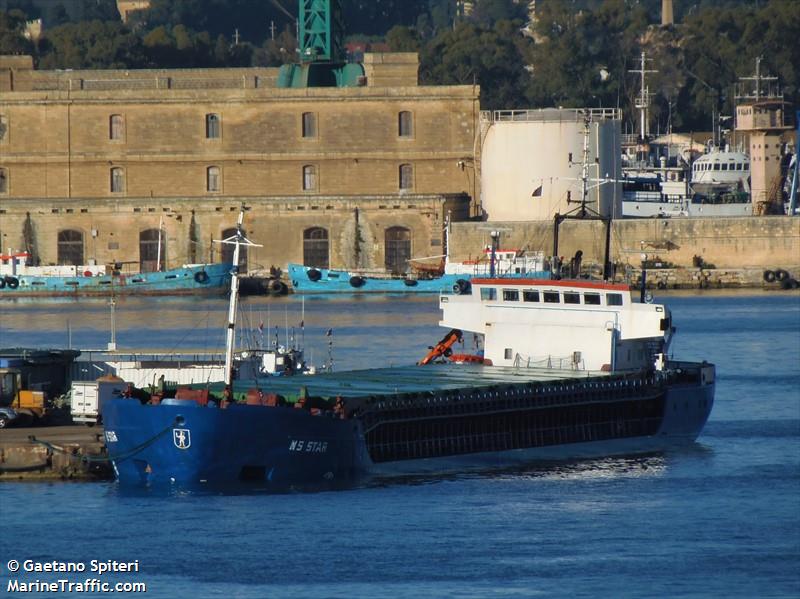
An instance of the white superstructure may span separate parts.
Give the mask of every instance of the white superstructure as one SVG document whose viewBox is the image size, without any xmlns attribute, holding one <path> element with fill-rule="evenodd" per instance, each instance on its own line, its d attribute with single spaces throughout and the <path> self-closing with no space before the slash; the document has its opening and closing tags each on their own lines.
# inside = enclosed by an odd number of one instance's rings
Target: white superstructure
<svg viewBox="0 0 800 599">
<path fill-rule="evenodd" d="M 627 286 L 600 282 L 497 278 L 493 279 L 472 279 L 472 294 L 441 296 L 440 305 L 443 312 L 442 326 L 482 334 L 484 338 L 484 359 L 497 366 L 530 366 L 579 370 L 612 371 L 633 371 L 653 368 L 662 363 L 672 335 L 671 315 L 664 305 L 633 302 Z"/>
</svg>

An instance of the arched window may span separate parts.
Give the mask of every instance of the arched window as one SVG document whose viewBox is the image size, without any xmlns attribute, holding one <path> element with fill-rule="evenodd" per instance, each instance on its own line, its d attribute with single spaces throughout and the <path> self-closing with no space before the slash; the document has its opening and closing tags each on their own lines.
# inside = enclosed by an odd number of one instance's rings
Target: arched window
<svg viewBox="0 0 800 599">
<path fill-rule="evenodd" d="M 317 136 L 316 115 L 310 112 L 302 113 L 302 138 L 314 138 Z"/>
<path fill-rule="evenodd" d="M 226 243 L 220 244 L 221 248 L 221 262 L 232 264 L 235 246 L 231 244 Z M 248 247 L 243 245 L 240 246 L 239 265 L 239 269 L 240 273 L 246 273 L 248 265 Z M 229 228 L 222 231 L 222 240 L 235 236 L 237 232 L 237 228 Z"/>
<path fill-rule="evenodd" d="M 163 266 L 166 262 L 165 249 L 166 251 L 166 236 L 164 230 L 154 229 L 148 229 L 140 232 L 139 239 L 140 268 L 141 272 L 151 272 L 163 270 Z"/>
<path fill-rule="evenodd" d="M 7 169 L 0 167 L 0 194 L 7 194 L 9 189 L 8 178 L 8 173 Z"/>
<path fill-rule="evenodd" d="M 114 167 L 110 169 L 110 189 L 112 193 L 120 193 L 124 192 L 125 188 L 125 184 L 124 169 L 120 167 Z"/>
<path fill-rule="evenodd" d="M 401 137 L 413 137 L 413 122 L 412 113 L 409 111 L 403 111 L 398 114 L 398 135 Z"/>
<path fill-rule="evenodd" d="M 220 118 L 218 114 L 212 113 L 206 114 L 206 139 L 218 139 L 220 136 Z"/>
<path fill-rule="evenodd" d="M 216 166 L 211 166 L 207 168 L 207 191 L 212 193 L 221 191 L 221 183 L 220 168 Z"/>
<path fill-rule="evenodd" d="M 0 143 L 8 142 L 8 129 L 9 131 L 8 122 L 8 118 L 6 115 L 0 114 Z"/>
<path fill-rule="evenodd" d="M 61 230 L 57 236 L 57 257 L 59 265 L 84 265 L 84 255 L 83 232 L 75 230 Z"/>
<path fill-rule="evenodd" d="M 329 239 L 327 229 L 319 227 L 314 227 L 304 230 L 303 235 L 303 263 L 307 266 L 319 268 L 329 268 Z"/>
<path fill-rule="evenodd" d="M 413 189 L 413 168 L 411 164 L 402 164 L 399 168 L 399 190 L 409 190 Z"/>
<path fill-rule="evenodd" d="M 315 191 L 317 188 L 317 173 L 316 166 L 312 165 L 304 165 L 303 168 L 303 191 Z"/>
<path fill-rule="evenodd" d="M 109 121 L 109 140 L 122 140 L 124 136 L 124 123 L 122 115 L 115 114 L 110 116 Z"/>
<path fill-rule="evenodd" d="M 408 262 L 411 256 L 411 232 L 408 228 L 397 226 L 386 229 L 385 234 L 385 266 L 386 270 L 394 274 L 402 274 L 406 272 L 408 267 Z"/>
</svg>

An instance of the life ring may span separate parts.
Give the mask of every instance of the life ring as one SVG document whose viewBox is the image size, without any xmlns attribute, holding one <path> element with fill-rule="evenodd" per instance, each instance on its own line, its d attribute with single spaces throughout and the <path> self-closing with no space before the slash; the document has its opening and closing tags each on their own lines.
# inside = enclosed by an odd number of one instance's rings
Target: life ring
<svg viewBox="0 0 800 599">
<path fill-rule="evenodd" d="M 194 279 L 197 283 L 204 284 L 208 282 L 209 278 L 208 274 L 204 271 L 200 270 L 202 271 L 197 271 L 194 275 Z"/>
<path fill-rule="evenodd" d="M 781 282 L 790 278 L 790 276 L 789 272 L 783 269 L 777 269 L 775 272 L 775 276 L 776 280 Z"/>
<path fill-rule="evenodd" d="M 765 282 L 774 282 L 776 279 L 776 275 L 774 271 L 770 270 L 765 270 L 763 274 L 763 278 Z"/>
<path fill-rule="evenodd" d="M 307 278 L 313 282 L 316 282 L 320 280 L 322 275 L 320 271 L 316 268 L 312 268 L 307 271 Z"/>
<path fill-rule="evenodd" d="M 91 271 L 89 270 L 87 270 L 83 272 L 83 276 L 86 277 L 91 277 L 93 276 Z"/>
<path fill-rule="evenodd" d="M 19 281 L 16 277 L 12 277 L 8 276 L 10 277 L 6 277 L 5 281 L 7 285 L 10 289 L 17 289 L 19 286 Z"/>
<path fill-rule="evenodd" d="M 273 279 L 268 282 L 267 288 L 268 292 L 272 295 L 279 295 L 283 293 L 285 286 L 279 279 Z"/>
<path fill-rule="evenodd" d="M 660 290 L 665 290 L 667 287 L 666 281 L 660 280 L 657 283 L 657 288 Z"/>
<path fill-rule="evenodd" d="M 410 287 L 416 286 L 419 282 L 415 279 L 404 278 L 404 285 Z"/>
<path fill-rule="evenodd" d="M 365 283 L 365 281 L 363 277 L 356 275 L 350 277 L 349 282 L 351 286 L 355 288 L 359 288 L 363 286 Z"/>
<path fill-rule="evenodd" d="M 453 292 L 456 294 L 467 294 L 471 288 L 470 282 L 464 279 L 458 279 L 453 286 Z"/>
</svg>

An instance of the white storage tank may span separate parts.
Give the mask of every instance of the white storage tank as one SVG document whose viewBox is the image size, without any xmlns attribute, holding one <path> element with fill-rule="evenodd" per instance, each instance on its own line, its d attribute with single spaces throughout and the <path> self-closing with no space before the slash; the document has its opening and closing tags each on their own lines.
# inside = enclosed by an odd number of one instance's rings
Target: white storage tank
<svg viewBox="0 0 800 599">
<path fill-rule="evenodd" d="M 596 180 L 588 182 L 588 206 L 605 216 L 622 217 L 621 162 L 621 112 L 616 109 L 540 109 L 528 110 L 486 111 L 481 113 L 481 203 L 489 221 L 550 220 L 557 213 L 564 214 L 574 209 L 581 198 L 581 181 L 584 141 L 585 119 L 588 119 L 588 178 Z M 604 184 L 596 179 L 608 179 Z"/>
</svg>

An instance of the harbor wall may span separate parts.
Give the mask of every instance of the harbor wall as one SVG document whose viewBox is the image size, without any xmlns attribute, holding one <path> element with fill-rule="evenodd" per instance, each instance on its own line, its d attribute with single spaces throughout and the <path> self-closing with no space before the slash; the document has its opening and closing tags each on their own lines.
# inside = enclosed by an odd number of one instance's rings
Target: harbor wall
<svg viewBox="0 0 800 599">
<path fill-rule="evenodd" d="M 88 198 L 61 201 L 51 200 L 0 199 L 0 245 L 3 251 L 31 249 L 42 265 L 58 264 L 60 251 L 59 234 L 74 232 L 82 253 L 79 264 L 124 262 L 133 265 L 125 271 L 137 270 L 145 255 L 143 247 L 161 228 L 165 248 L 161 264 L 166 268 L 175 268 L 183 264 L 221 261 L 222 245 L 212 242 L 231 235 L 241 206 L 246 206 L 245 231 L 250 240 L 263 246 L 248 248 L 247 271 L 267 271 L 272 265 L 284 268 L 288 262 L 304 263 L 312 245 L 318 257 L 321 243 L 331 267 L 384 270 L 386 260 L 386 241 L 392 231 L 403 230 L 409 255 L 414 257 L 440 255 L 444 253 L 443 226 L 446 213 L 455 219 L 468 218 L 470 199 L 467 195 L 407 194 L 403 195 L 335 196 L 236 197 L 223 200 L 198 202 L 193 198 L 129 198 L 115 200 Z"/>
<path fill-rule="evenodd" d="M 611 261 L 638 267 L 643 253 L 651 260 L 659 260 L 679 267 L 690 268 L 696 265 L 695 256 L 702 258 L 704 264 L 723 269 L 769 269 L 782 268 L 791 269 L 800 267 L 800 218 L 768 216 L 758 217 L 644 219 L 613 220 L 611 243 Z M 491 230 L 501 231 L 501 248 L 539 250 L 551 255 L 553 246 L 553 221 L 529 222 L 453 223 L 451 239 L 451 259 L 460 260 L 474 257 L 489 244 Z M 559 235 L 559 255 L 569 259 L 578 250 L 583 250 L 583 263 L 602 263 L 605 243 L 605 230 L 603 222 L 569 220 L 561 224 Z"/>
</svg>

